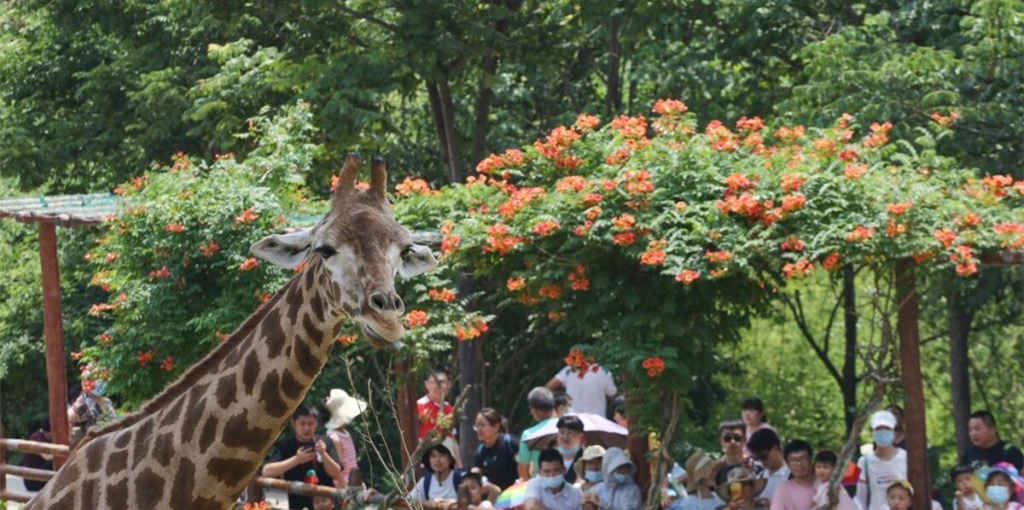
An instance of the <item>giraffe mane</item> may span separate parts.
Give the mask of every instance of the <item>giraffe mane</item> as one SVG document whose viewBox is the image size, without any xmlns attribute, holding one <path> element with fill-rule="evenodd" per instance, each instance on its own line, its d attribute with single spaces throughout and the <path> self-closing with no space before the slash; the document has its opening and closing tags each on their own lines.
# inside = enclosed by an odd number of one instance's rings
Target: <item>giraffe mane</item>
<svg viewBox="0 0 1024 510">
<path fill-rule="evenodd" d="M 94 438 L 129 427 L 162 408 L 185 390 L 193 385 L 208 372 L 209 368 L 214 367 L 237 345 L 249 334 L 255 330 L 258 325 L 291 286 L 297 284 L 297 280 L 303 276 L 304 271 L 294 277 L 258 308 L 218 346 L 190 368 L 181 376 L 148 401 L 137 411 L 109 424 L 90 430 L 71 452 L 79 449 Z M 309 270 L 308 264 L 305 269 Z"/>
</svg>

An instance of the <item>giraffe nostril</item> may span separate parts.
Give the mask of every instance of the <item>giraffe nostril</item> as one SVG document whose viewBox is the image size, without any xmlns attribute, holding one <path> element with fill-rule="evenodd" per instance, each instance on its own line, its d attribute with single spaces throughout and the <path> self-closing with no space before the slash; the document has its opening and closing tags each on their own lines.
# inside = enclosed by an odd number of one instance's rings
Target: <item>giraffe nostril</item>
<svg viewBox="0 0 1024 510">
<path fill-rule="evenodd" d="M 394 310 L 396 310 L 400 314 L 404 312 L 404 304 L 401 298 L 396 294 L 394 296 Z"/>
<path fill-rule="evenodd" d="M 390 303 L 386 295 L 378 293 L 371 296 L 370 302 L 372 307 L 378 310 L 385 311 L 390 309 Z"/>
</svg>

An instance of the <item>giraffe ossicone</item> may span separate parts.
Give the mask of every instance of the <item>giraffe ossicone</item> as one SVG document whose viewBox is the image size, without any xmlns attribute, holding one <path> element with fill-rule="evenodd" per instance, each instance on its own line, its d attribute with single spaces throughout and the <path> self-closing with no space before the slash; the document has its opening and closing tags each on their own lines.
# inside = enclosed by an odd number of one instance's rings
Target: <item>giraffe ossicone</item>
<svg viewBox="0 0 1024 510">
<path fill-rule="evenodd" d="M 336 332 L 346 317 L 358 322 L 367 338 L 376 345 L 398 345 L 404 331 L 401 320 L 405 305 L 394 289 L 395 276 L 412 277 L 434 268 L 437 263 L 430 249 L 413 243 L 411 233 L 395 221 L 386 198 L 387 173 L 383 161 L 373 161 L 370 188 L 360 192 L 354 185 L 360 159 L 352 154 L 345 161 L 328 213 L 311 229 L 269 236 L 250 247 L 254 255 L 289 269 L 305 261 L 304 268 L 217 347 L 136 412 L 116 422 L 89 432 L 54 478 L 27 505 L 25 510 L 121 510 L 148 508 L 179 510 L 228 510 L 258 470 L 266 454 L 328 359 Z"/>
</svg>

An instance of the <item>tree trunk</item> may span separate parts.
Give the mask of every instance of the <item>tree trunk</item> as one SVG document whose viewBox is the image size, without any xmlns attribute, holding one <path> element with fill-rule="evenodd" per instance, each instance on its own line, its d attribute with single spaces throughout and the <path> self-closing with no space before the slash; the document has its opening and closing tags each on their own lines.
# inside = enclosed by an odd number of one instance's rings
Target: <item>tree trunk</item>
<svg viewBox="0 0 1024 510">
<path fill-rule="evenodd" d="M 909 480 L 914 488 L 913 508 L 931 508 L 931 488 L 929 480 L 926 451 L 927 439 L 925 421 L 925 409 L 920 360 L 920 340 L 918 326 L 918 306 L 912 260 L 906 258 L 896 263 L 895 275 L 897 290 L 898 307 L 897 311 L 901 376 L 905 399 L 904 423 L 908 453 L 907 470 Z"/>
<path fill-rule="evenodd" d="M 489 83 L 496 71 L 498 60 L 495 55 L 489 55 L 483 59 L 481 76 L 478 81 L 478 91 L 474 109 L 474 117 L 475 121 L 471 151 L 471 168 L 475 168 L 476 164 L 483 159 L 486 151 L 486 140 L 489 130 L 489 115 L 490 107 L 493 101 L 494 95 Z"/>
<path fill-rule="evenodd" d="M 621 66 L 621 45 L 619 36 L 621 28 L 621 19 L 616 16 L 611 16 L 607 24 L 607 39 L 608 61 L 606 70 L 607 78 L 607 101 L 608 115 L 612 116 L 616 115 L 622 111 L 622 92 L 620 68 Z"/>
<path fill-rule="evenodd" d="M 480 342 L 472 339 L 464 341 L 457 341 L 457 353 L 459 368 L 459 377 L 462 386 L 472 385 L 463 409 L 461 415 L 459 426 L 459 444 L 463 466 L 467 469 L 472 466 L 474 455 L 478 442 L 474 427 L 476 416 L 481 407 L 480 374 L 481 361 Z"/>
<path fill-rule="evenodd" d="M 958 457 L 962 458 L 969 443 L 967 427 L 970 413 L 970 387 L 968 356 L 968 338 L 973 315 L 968 309 L 959 292 L 955 290 L 950 294 L 948 301 L 949 347 L 951 378 L 951 393 Z"/>
<path fill-rule="evenodd" d="M 438 140 L 440 152 L 446 168 L 446 175 L 450 183 L 460 182 L 460 174 L 454 134 L 455 132 L 453 124 L 454 114 L 452 98 L 446 79 L 438 81 L 428 80 L 426 83 L 429 102 L 436 133 Z"/>
<path fill-rule="evenodd" d="M 410 465 L 410 454 L 416 449 L 418 441 L 418 419 L 416 409 L 416 385 L 411 373 L 409 361 L 404 360 L 395 363 L 395 375 L 398 386 L 396 402 L 397 408 L 396 412 L 400 430 L 401 440 L 400 446 L 403 469 Z"/>
<path fill-rule="evenodd" d="M 853 268 L 848 265 L 843 268 L 843 285 L 845 337 L 844 357 L 843 361 L 841 389 L 844 407 L 844 417 L 847 435 L 852 430 L 857 416 L 857 381 L 856 370 L 857 328 L 857 317 L 855 287 L 855 274 Z"/>
</svg>

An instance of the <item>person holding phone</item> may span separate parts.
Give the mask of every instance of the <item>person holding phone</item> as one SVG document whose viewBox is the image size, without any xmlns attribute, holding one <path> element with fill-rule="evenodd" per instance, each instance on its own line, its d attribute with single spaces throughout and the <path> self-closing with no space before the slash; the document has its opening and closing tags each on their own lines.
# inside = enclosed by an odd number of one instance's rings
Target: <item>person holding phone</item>
<svg viewBox="0 0 1024 510">
<path fill-rule="evenodd" d="M 298 407 L 291 420 L 291 426 L 294 436 L 280 439 L 272 450 L 270 461 L 262 468 L 262 476 L 281 478 L 289 481 L 308 482 L 314 473 L 318 485 L 334 486 L 333 479 L 341 476 L 340 466 L 326 453 L 326 444 L 316 436 L 319 415 L 317 411 L 303 404 Z M 313 508 L 313 501 L 308 497 L 289 493 L 289 508 L 296 510 L 304 508 Z"/>
</svg>

